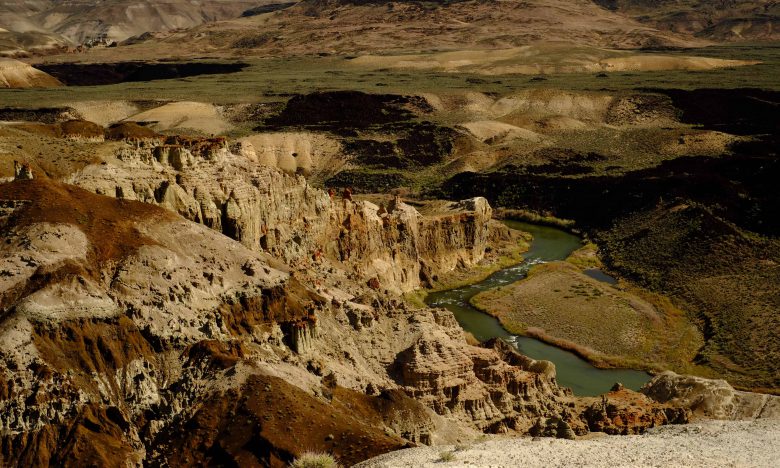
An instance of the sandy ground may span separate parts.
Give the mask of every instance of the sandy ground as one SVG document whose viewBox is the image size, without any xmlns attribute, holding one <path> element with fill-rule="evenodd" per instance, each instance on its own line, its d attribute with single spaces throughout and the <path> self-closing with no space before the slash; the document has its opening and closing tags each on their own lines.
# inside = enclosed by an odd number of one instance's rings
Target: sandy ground
<svg viewBox="0 0 780 468">
<path fill-rule="evenodd" d="M 479 121 L 469 122 L 460 124 L 478 139 L 483 142 L 500 139 L 505 140 L 522 139 L 537 142 L 541 141 L 542 137 L 538 134 L 530 130 L 501 122 L 488 120 L 486 121 Z"/>
<path fill-rule="evenodd" d="M 126 101 L 103 101 L 97 100 L 95 101 L 84 101 L 71 103 L 70 106 L 78 112 L 83 119 L 105 126 L 118 122 L 139 113 L 138 106 Z"/>
<path fill-rule="evenodd" d="M 717 467 L 727 466 L 748 467 L 777 467 L 780 460 L 780 420 L 759 420 L 753 422 L 711 421 L 682 426 L 667 426 L 655 429 L 642 436 L 598 436 L 588 439 L 573 441 L 557 439 L 503 438 L 475 444 L 459 450 L 452 446 L 414 448 L 386 454 L 356 465 L 361 468 L 470 466 L 489 467 L 548 467 L 557 466 L 600 467 L 648 467 L 652 466 Z M 441 459 L 444 452 L 450 452 L 454 458 L 446 463 Z"/>
<path fill-rule="evenodd" d="M 221 115 L 217 107 L 209 103 L 191 102 L 174 102 L 131 116 L 125 120 L 131 121 L 152 123 L 152 127 L 157 131 L 174 130 L 195 130 L 207 135 L 217 135 L 222 134 L 232 129 L 232 125 Z"/>
</svg>

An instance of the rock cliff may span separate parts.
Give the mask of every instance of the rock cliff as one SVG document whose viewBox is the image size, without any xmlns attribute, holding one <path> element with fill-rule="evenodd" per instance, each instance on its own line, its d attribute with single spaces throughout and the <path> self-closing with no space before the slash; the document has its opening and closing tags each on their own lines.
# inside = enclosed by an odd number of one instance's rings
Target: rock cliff
<svg viewBox="0 0 780 468">
<path fill-rule="evenodd" d="M 483 198 L 448 204 L 431 216 L 423 216 L 413 207 L 402 202 L 390 203 L 390 210 L 369 202 L 326 193 L 309 185 L 304 177 L 290 175 L 254 161 L 247 145 L 234 145 L 235 155 L 225 139 L 192 139 L 170 138 L 163 144 L 153 138 L 139 144 L 135 139 L 117 151 L 117 159 L 108 164 L 89 166 L 68 180 L 95 193 L 160 205 L 189 219 L 215 229 L 251 248 L 269 253 L 285 262 L 294 264 L 314 255 L 323 255 L 347 265 L 361 277 L 376 278 L 381 287 L 397 292 L 409 291 L 421 286 L 421 278 L 460 267 L 471 266 L 482 259 L 490 231 L 491 208 Z"/>
<path fill-rule="evenodd" d="M 771 395 L 740 391 L 736 390 L 724 380 L 707 379 L 695 376 L 677 374 L 668 370 L 658 375 L 644 386 L 640 391 L 656 401 L 672 404 L 677 407 L 687 408 L 691 410 L 696 417 L 703 418 L 734 420 L 752 420 L 764 418 L 773 419 L 780 419 L 780 397 Z"/>
<path fill-rule="evenodd" d="M 499 341 L 479 348 L 467 345 L 462 331 L 450 312 L 435 309 L 413 310 L 366 279 L 362 257 L 330 257 L 346 251 L 338 238 L 331 254 L 307 257 L 303 246 L 316 245 L 314 233 L 275 250 L 301 268 L 291 268 L 257 247 L 255 251 L 213 230 L 148 204 L 102 196 L 40 177 L 0 185 L 4 209 L 2 231 L 6 242 L 0 246 L 0 332 L 2 336 L 0 406 L 3 413 L 0 461 L 9 464 L 64 464 L 78 460 L 109 466 L 167 463 L 174 466 L 196 463 L 225 463 L 251 459 L 280 466 L 292 459 L 303 446 L 335 452 L 343 463 L 352 463 L 407 444 L 455 442 L 478 432 L 527 432 L 539 421 L 561 420 L 576 433 L 588 432 L 586 405 L 556 384 L 553 365 L 527 359 Z M 479 199 L 449 206 L 453 213 L 427 220 L 409 206 L 398 202 L 388 213 L 376 214 L 368 202 L 332 199 L 307 186 L 303 179 L 263 171 L 292 200 L 307 200 L 314 205 L 285 205 L 291 210 L 316 210 L 318 201 L 327 215 L 314 229 L 342 225 L 350 218 L 347 238 L 354 248 L 370 248 L 358 231 L 389 247 L 393 241 L 409 249 L 404 255 L 427 255 L 432 263 L 446 249 L 462 262 L 473 261 L 479 253 L 473 244 L 485 232 L 490 208 Z M 444 243 L 420 245 L 435 229 L 456 229 Z M 305 421 L 328 414 L 325 436 L 309 429 Z M 625 405 L 621 410 L 635 413 L 647 410 Z M 394 278 L 398 289 L 415 284 Z M 646 406 L 656 413 L 661 406 L 649 402 Z M 646 426 L 667 421 L 653 418 Z"/>
<path fill-rule="evenodd" d="M 69 180 L 92 191 L 50 180 L 43 175 L 0 185 L 3 242 L 0 246 L 0 368 L 4 384 L 0 389 L 0 463 L 30 465 L 86 463 L 108 466 L 260 463 L 283 467 L 304 448 L 333 452 L 343 464 L 352 464 L 383 452 L 414 444 L 453 443 L 483 432 L 550 433 L 564 437 L 596 430 L 635 434 L 655 425 L 687 420 L 688 413 L 624 390 L 606 402 L 575 397 L 557 385 L 553 364 L 526 359 L 500 340 L 470 347 L 450 311 L 409 308 L 396 294 L 418 287 L 428 275 L 480 261 L 489 237 L 504 234 L 490 225 L 491 207 L 482 199 L 438 204 L 421 212 L 396 198 L 386 208 L 366 201 L 330 195 L 309 185 L 303 177 L 287 175 L 232 153 L 226 140 L 148 139 L 125 144 L 113 160 L 83 168 Z"/>
</svg>

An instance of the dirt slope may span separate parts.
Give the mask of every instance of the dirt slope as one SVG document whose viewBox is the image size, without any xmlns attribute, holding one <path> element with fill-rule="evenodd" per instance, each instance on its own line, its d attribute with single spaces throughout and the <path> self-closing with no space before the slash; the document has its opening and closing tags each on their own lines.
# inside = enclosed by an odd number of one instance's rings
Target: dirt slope
<svg viewBox="0 0 780 468">
<path fill-rule="evenodd" d="M 31 66 L 19 61 L 11 59 L 0 59 L 0 88 L 23 88 L 54 87 L 61 86 L 61 83 L 53 77 Z"/>
<path fill-rule="evenodd" d="M 718 41 L 777 41 L 780 37 L 777 27 L 780 18 L 780 4 L 773 1 L 751 0 L 663 0 L 659 1 L 637 0 L 595 0 L 596 3 L 610 10 L 628 15 L 641 22 L 660 29 L 678 32 Z"/>
<path fill-rule="evenodd" d="M 262 5 L 278 3 L 274 1 L 252 0 L 224 1 L 220 0 L 210 0 L 195 2 L 183 0 L 154 1 L 148 0 L 111 0 L 107 1 L 85 0 L 49 1 L 44 0 L 20 2 L 7 0 L 0 3 L 0 26 L 10 31 L 23 32 L 31 31 L 57 33 L 77 44 L 89 39 L 103 36 L 110 40 L 120 41 L 150 31 L 165 31 L 173 29 L 188 28 L 210 21 L 238 17 L 246 10 Z"/>
<path fill-rule="evenodd" d="M 495 2 L 472 1 L 454 2 L 437 5 L 427 2 L 348 2 L 307 0 L 285 10 L 241 19 L 224 21 L 152 39 L 149 44 L 139 46 L 151 53 L 166 51 L 181 53 L 180 43 L 188 43 L 190 51 L 209 52 L 221 51 L 242 54 L 270 53 L 294 55 L 298 54 L 329 53 L 343 54 L 372 52 L 449 50 L 510 48 L 533 43 L 563 41 L 598 47 L 629 48 L 652 46 L 685 46 L 704 45 L 704 41 L 673 33 L 660 31 L 600 7 L 587 0 L 525 1 L 506 0 Z"/>
</svg>

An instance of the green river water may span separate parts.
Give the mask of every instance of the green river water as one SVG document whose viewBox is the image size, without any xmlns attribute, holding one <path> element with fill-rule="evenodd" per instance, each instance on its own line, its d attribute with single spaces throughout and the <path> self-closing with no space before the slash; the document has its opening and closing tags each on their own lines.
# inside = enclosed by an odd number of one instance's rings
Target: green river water
<svg viewBox="0 0 780 468">
<path fill-rule="evenodd" d="M 571 388 L 576 395 L 585 396 L 599 395 L 610 390 L 614 383 L 619 382 L 631 389 L 638 389 L 650 379 L 650 375 L 642 371 L 626 369 L 599 369 L 572 353 L 532 338 L 512 335 L 503 328 L 497 319 L 474 308 L 469 302 L 470 298 L 480 292 L 515 282 L 525 277 L 529 268 L 535 264 L 566 259 L 574 250 L 581 246 L 580 238 L 559 229 L 514 221 L 506 221 L 509 227 L 532 233 L 533 240 L 530 250 L 524 255 L 525 261 L 518 265 L 498 271 L 482 282 L 451 290 L 432 293 L 425 299 L 429 306 L 446 308 L 453 312 L 461 326 L 481 341 L 496 337 L 501 338 L 515 346 L 522 353 L 534 359 L 552 361 L 556 366 L 558 384 Z"/>
</svg>

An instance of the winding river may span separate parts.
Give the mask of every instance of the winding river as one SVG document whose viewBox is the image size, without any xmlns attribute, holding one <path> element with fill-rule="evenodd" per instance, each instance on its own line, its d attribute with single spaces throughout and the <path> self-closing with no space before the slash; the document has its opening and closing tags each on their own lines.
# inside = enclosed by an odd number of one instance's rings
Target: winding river
<svg viewBox="0 0 780 468">
<path fill-rule="evenodd" d="M 515 282 L 525 277 L 529 268 L 535 264 L 566 259 L 574 250 L 581 246 L 580 238 L 558 229 L 515 221 L 506 221 L 509 227 L 529 232 L 534 236 L 530 250 L 524 255 L 525 261 L 520 264 L 498 271 L 483 281 L 465 287 L 429 294 L 425 301 L 431 306 L 446 308 L 453 312 L 461 326 L 481 341 L 496 337 L 501 338 L 514 345 L 522 353 L 534 359 L 551 361 L 556 365 L 558 382 L 562 385 L 571 388 L 576 395 L 585 396 L 599 395 L 610 390 L 615 382 L 620 382 L 628 388 L 637 390 L 650 379 L 649 374 L 641 371 L 626 369 L 599 369 L 572 353 L 529 337 L 512 335 L 505 330 L 497 319 L 474 308 L 469 302 L 472 297 L 480 292 Z"/>
</svg>

